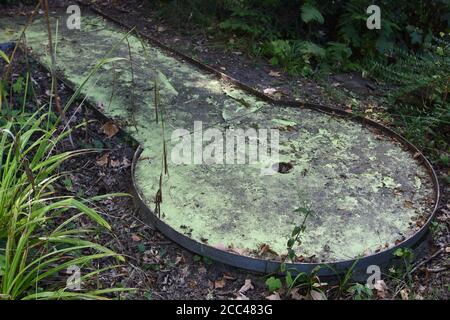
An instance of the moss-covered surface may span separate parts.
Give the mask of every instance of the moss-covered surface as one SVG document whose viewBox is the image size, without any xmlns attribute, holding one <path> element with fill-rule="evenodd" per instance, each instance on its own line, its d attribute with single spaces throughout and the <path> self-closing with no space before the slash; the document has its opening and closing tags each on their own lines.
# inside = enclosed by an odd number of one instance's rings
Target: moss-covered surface
<svg viewBox="0 0 450 320">
<path fill-rule="evenodd" d="M 128 60 L 107 64 L 83 87 L 83 92 L 94 105 L 102 105 L 104 114 L 119 121 L 124 129 L 140 142 L 144 150 L 137 164 L 135 174 L 138 187 L 150 208 L 154 208 L 162 166 L 163 143 L 161 122 L 155 123 L 154 80 L 156 75 L 165 116 L 165 128 L 169 157 L 169 175 L 163 176 L 161 218 L 177 230 L 199 241 L 245 254 L 257 255 L 261 245 L 266 244 L 279 255 L 286 253 L 286 243 L 295 225 L 300 223 L 304 217 L 294 211 L 297 207 L 308 206 L 315 212 L 307 221 L 301 244 L 297 249 L 299 255 L 313 261 L 334 261 L 353 258 L 391 246 L 399 239 L 410 236 L 417 227 L 417 221 L 430 214 L 432 209 L 433 188 L 426 170 L 399 144 L 356 122 L 330 116 L 311 110 L 272 106 L 146 43 L 143 50 L 141 41 L 134 36 L 129 36 L 133 69 Z M 285 174 L 261 175 L 261 164 L 246 165 L 202 164 L 178 165 L 170 161 L 171 149 L 179 141 L 170 141 L 172 131 L 181 127 L 193 132 L 194 121 L 202 121 L 204 130 L 209 127 L 216 128 L 223 132 L 228 128 L 280 128 L 280 161 L 292 163 L 293 169 Z M 80 85 L 89 72 L 108 51 L 124 37 L 124 31 L 99 17 L 83 15 L 81 31 L 65 29 L 64 19 L 59 25 L 57 49 L 57 68 L 75 87 Z M 47 41 L 43 20 L 36 20 L 27 32 L 27 43 L 44 64 L 49 64 Z M 1 18 L 0 23 L 0 42 L 14 38 L 21 24 L 16 20 Z M 111 56 L 129 58 L 127 42 L 123 40 Z"/>
</svg>

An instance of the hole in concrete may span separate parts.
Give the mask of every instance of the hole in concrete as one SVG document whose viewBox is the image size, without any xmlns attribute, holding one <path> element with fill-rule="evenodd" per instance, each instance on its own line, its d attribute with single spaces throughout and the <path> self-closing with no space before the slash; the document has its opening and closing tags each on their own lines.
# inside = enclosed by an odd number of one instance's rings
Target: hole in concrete
<svg viewBox="0 0 450 320">
<path fill-rule="evenodd" d="M 273 170 L 278 172 L 279 173 L 285 174 L 290 172 L 293 168 L 293 164 L 289 162 L 280 162 L 272 165 L 272 168 Z"/>
</svg>

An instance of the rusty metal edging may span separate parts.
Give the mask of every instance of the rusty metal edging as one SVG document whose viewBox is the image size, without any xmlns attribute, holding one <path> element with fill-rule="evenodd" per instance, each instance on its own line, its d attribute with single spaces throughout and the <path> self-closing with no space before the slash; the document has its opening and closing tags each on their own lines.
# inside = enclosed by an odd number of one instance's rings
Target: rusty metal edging
<svg viewBox="0 0 450 320">
<path fill-rule="evenodd" d="M 417 147 L 393 130 L 375 121 L 329 106 L 289 100 L 280 100 L 274 99 L 255 89 L 220 71 L 178 51 L 164 44 L 154 37 L 142 33 L 136 29 L 137 34 L 170 54 L 222 79 L 252 94 L 265 101 L 277 106 L 286 106 L 300 108 L 306 108 L 356 121 L 377 129 L 403 144 L 416 160 L 420 161 L 427 170 L 432 180 L 434 191 L 434 207 L 425 224 L 414 234 L 400 243 L 386 250 L 363 257 L 328 263 L 287 263 L 286 268 L 308 273 L 320 266 L 319 276 L 334 277 L 352 268 L 356 271 L 365 271 L 369 265 L 384 265 L 392 259 L 394 251 L 400 248 L 415 246 L 425 236 L 434 217 L 440 201 L 440 191 L 438 179 L 436 173 L 428 160 Z M 173 241 L 185 248 L 200 255 L 208 257 L 219 262 L 247 270 L 265 273 L 272 273 L 280 270 L 280 261 L 261 259 L 242 255 L 218 249 L 212 246 L 196 241 L 177 231 L 156 216 L 146 203 L 136 184 L 135 177 L 135 166 L 143 149 L 139 145 L 133 158 L 131 170 L 133 193 L 134 198 L 148 222 L 152 224 L 165 235 Z M 109 16 L 94 6 L 89 6 L 90 10 L 124 28 L 129 29 L 134 27 L 125 24 L 117 19 Z M 76 0 L 81 6 L 87 6 L 82 1 Z"/>
</svg>

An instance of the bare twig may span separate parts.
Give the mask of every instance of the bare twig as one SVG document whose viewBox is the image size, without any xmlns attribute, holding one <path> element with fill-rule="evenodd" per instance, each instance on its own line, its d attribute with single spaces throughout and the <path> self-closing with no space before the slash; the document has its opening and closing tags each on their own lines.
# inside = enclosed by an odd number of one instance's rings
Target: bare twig
<svg viewBox="0 0 450 320">
<path fill-rule="evenodd" d="M 58 92 L 58 86 L 56 72 L 56 59 L 55 52 L 53 49 L 53 44 L 51 28 L 49 13 L 48 0 L 40 0 L 42 8 L 44 10 L 47 29 L 50 55 L 51 61 L 51 65 L 50 69 L 52 80 L 52 90 L 51 90 L 54 95 L 55 99 L 55 104 L 57 113 L 59 114 L 63 123 L 70 129 L 69 124 L 66 120 L 65 114 L 63 109 L 61 105 L 61 101 Z M 75 148 L 71 133 L 69 131 L 69 141 L 72 147 Z"/>
<path fill-rule="evenodd" d="M 443 253 L 444 249 L 445 248 L 442 248 L 438 250 L 433 254 L 425 260 L 419 263 L 414 267 L 413 268 L 410 272 L 410 274 L 413 274 L 415 272 L 424 265 L 431 261 L 433 259 L 438 256 L 442 253 Z"/>
</svg>

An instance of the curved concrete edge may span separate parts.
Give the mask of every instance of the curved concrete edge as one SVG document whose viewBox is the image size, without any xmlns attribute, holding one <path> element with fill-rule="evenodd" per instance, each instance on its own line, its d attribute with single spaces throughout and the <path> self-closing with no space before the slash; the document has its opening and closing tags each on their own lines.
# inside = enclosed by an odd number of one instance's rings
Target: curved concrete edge
<svg viewBox="0 0 450 320">
<path fill-rule="evenodd" d="M 375 265 L 382 267 L 394 258 L 394 252 L 400 248 L 410 248 L 418 245 L 425 236 L 433 219 L 439 203 L 440 193 L 437 177 L 434 170 L 429 162 L 418 149 L 396 133 L 387 128 L 383 127 L 383 132 L 389 133 L 414 151 L 418 152 L 418 156 L 427 169 L 432 178 L 435 191 L 435 205 L 431 214 L 424 225 L 414 234 L 409 238 L 390 248 L 368 256 L 352 259 L 328 263 L 286 263 L 286 269 L 292 270 L 296 273 L 303 272 L 309 274 L 315 269 L 319 268 L 317 275 L 324 277 L 334 278 L 344 274 L 350 269 L 358 277 L 363 278 L 368 266 Z M 176 243 L 194 253 L 211 258 L 216 261 L 239 268 L 267 274 L 279 272 L 282 262 L 245 256 L 219 249 L 209 245 L 196 241 L 177 231 L 156 216 L 152 210 L 147 206 L 136 184 L 135 177 L 135 170 L 136 164 L 143 149 L 139 146 L 133 158 L 131 170 L 131 174 L 133 187 L 132 194 L 134 199 L 147 223 L 152 225 L 170 239 Z"/>
</svg>

